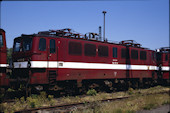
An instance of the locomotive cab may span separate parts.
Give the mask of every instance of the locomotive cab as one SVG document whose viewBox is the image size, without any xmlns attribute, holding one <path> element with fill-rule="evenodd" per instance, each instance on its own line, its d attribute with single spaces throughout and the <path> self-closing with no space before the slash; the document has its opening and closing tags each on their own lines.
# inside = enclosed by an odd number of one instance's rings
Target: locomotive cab
<svg viewBox="0 0 170 113">
<path fill-rule="evenodd" d="M 22 35 L 21 37 L 18 37 L 14 39 L 13 49 L 12 58 L 12 63 L 13 61 L 12 67 L 13 65 L 12 70 L 12 75 L 10 79 L 10 83 L 13 87 L 20 86 L 17 84 L 23 83 L 27 83 L 29 78 L 29 71 L 28 67 L 30 67 L 30 61 L 32 54 L 32 36 L 26 36 Z"/>
<path fill-rule="evenodd" d="M 8 65 L 7 64 L 7 53 L 6 42 L 5 31 L 2 29 L 0 29 L 0 86 L 3 87 L 7 86 L 8 84 L 8 79 L 6 75 L 6 70 Z"/>
<path fill-rule="evenodd" d="M 166 84 L 170 82 L 170 75 L 169 70 L 170 72 L 170 66 L 169 68 L 170 64 L 169 65 L 170 61 L 170 48 L 168 47 L 163 47 L 159 49 L 157 49 L 157 57 L 156 55 L 157 59 L 158 73 L 159 79 L 160 77 L 160 81 L 158 81 L 162 84 Z"/>
<path fill-rule="evenodd" d="M 30 85 L 34 85 L 35 87 L 39 86 L 37 87 L 40 89 L 43 89 L 39 87 L 40 86 L 45 85 L 49 83 L 49 70 L 52 68 L 57 67 L 57 62 L 51 62 L 57 60 L 57 51 L 56 44 L 57 40 L 56 38 L 48 37 L 44 37 L 40 35 L 36 34 L 37 35 L 23 35 L 20 37 L 15 38 L 14 41 L 12 58 L 13 62 L 13 68 L 11 80 L 11 84 L 15 85 L 16 83 L 20 85 L 21 84 L 25 85 L 29 84 Z M 56 71 L 55 74 L 56 76 Z"/>
</svg>

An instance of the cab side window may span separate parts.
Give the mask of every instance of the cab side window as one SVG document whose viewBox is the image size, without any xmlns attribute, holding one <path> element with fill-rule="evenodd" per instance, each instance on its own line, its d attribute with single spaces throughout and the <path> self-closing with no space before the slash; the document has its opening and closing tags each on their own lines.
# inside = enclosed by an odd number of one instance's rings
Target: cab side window
<svg viewBox="0 0 170 113">
<path fill-rule="evenodd" d="M 50 53 L 55 53 L 56 49 L 55 51 L 55 41 L 56 40 L 52 39 L 50 41 Z"/>
<path fill-rule="evenodd" d="M 113 47 L 113 58 L 117 58 L 117 48 L 115 47 Z"/>
<path fill-rule="evenodd" d="M 39 50 L 41 51 L 45 51 L 46 49 L 46 39 L 42 38 L 40 38 L 39 43 Z"/>
<path fill-rule="evenodd" d="M 1 33 L 0 36 L 0 47 L 3 47 L 3 38 Z"/>
<path fill-rule="evenodd" d="M 165 57 L 165 61 L 168 61 L 168 54 L 166 54 Z"/>
</svg>

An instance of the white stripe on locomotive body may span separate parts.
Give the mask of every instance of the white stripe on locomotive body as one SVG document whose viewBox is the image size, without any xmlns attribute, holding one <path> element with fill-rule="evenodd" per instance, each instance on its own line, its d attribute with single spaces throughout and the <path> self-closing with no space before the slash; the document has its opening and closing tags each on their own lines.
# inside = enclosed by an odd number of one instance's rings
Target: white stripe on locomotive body
<svg viewBox="0 0 170 113">
<path fill-rule="evenodd" d="M 59 68 L 67 68 L 82 69 L 114 69 L 127 70 L 125 69 L 134 70 L 154 70 L 156 69 L 156 65 L 154 68 L 154 66 L 138 65 L 134 65 L 118 64 L 112 64 L 96 63 L 86 63 L 70 62 L 60 62 L 58 63 L 63 65 L 61 67 L 59 64 Z"/>
<path fill-rule="evenodd" d="M 125 69 L 132 70 L 158 70 L 157 66 L 149 65 L 134 65 L 118 64 L 114 64 L 98 63 L 92 63 L 76 62 L 72 62 L 56 61 L 48 61 L 50 62 L 44 61 L 32 61 L 30 62 L 31 64 L 31 68 L 60 68 L 77 69 L 112 69 L 127 70 Z M 27 68 L 27 66 L 28 62 L 14 62 L 14 68 Z"/>
<path fill-rule="evenodd" d="M 170 71 L 170 67 L 166 66 L 162 66 L 162 71 Z"/>
<path fill-rule="evenodd" d="M 0 67 L 8 67 L 10 65 L 6 64 L 0 64 Z"/>
</svg>

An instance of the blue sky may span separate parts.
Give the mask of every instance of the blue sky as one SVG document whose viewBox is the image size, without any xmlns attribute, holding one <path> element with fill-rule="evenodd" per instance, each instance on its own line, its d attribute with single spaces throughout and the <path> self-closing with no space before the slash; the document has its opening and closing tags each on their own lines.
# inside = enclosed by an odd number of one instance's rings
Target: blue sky
<svg viewBox="0 0 170 113">
<path fill-rule="evenodd" d="M 7 43 L 7 47 L 12 47 L 14 38 L 19 36 L 22 34 L 31 34 L 46 30 L 52 29 L 56 29 L 71 28 L 76 31 L 80 33 L 84 34 L 88 32 L 98 32 L 98 27 L 102 25 L 102 33 L 103 31 L 103 16 L 102 11 L 107 11 L 106 16 L 106 36 L 108 40 L 112 41 L 133 40 L 141 44 L 145 47 L 152 49 L 156 49 L 162 47 L 169 46 L 169 0 L 118 0 L 106 1 L 101 1 L 1 1 L 1 26 L 6 32 Z"/>
</svg>

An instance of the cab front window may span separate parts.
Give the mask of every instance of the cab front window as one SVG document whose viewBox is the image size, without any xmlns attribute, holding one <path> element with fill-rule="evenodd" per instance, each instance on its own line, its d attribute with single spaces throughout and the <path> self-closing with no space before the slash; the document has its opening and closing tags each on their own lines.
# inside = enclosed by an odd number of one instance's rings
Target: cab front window
<svg viewBox="0 0 170 113">
<path fill-rule="evenodd" d="M 19 52 L 24 51 L 22 52 L 30 51 L 32 48 L 32 38 L 24 37 L 25 38 L 21 37 L 20 38 L 16 38 L 14 41 L 14 52 Z"/>
<path fill-rule="evenodd" d="M 32 47 L 32 38 L 24 38 L 23 43 L 23 51 L 30 51 Z"/>
<path fill-rule="evenodd" d="M 21 41 L 20 39 L 15 39 L 14 42 L 14 52 L 19 52 L 20 51 Z"/>
</svg>

